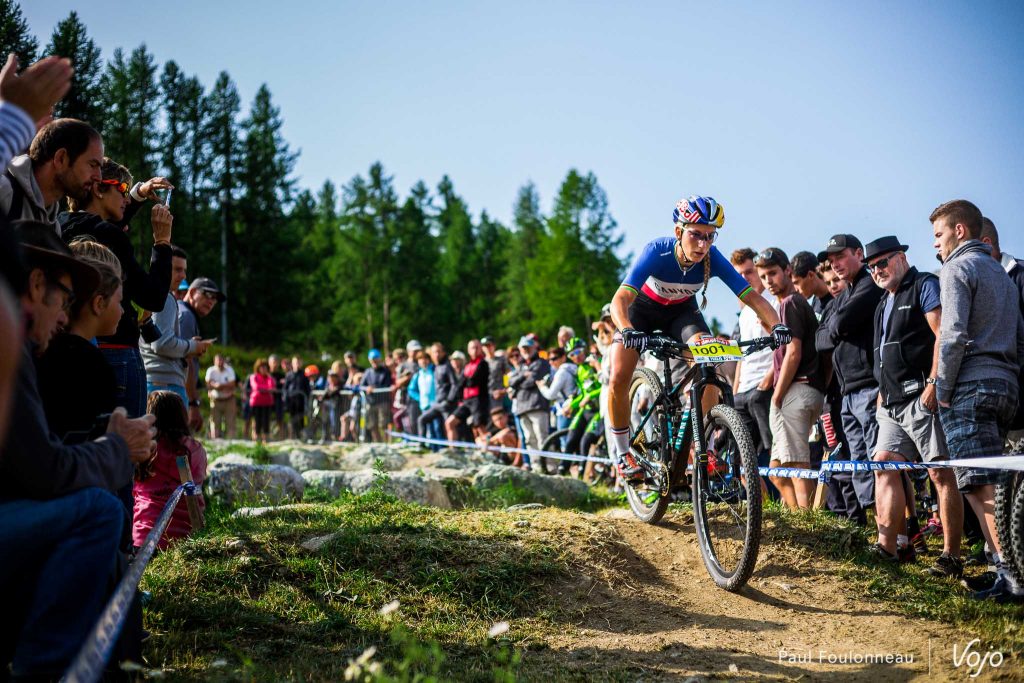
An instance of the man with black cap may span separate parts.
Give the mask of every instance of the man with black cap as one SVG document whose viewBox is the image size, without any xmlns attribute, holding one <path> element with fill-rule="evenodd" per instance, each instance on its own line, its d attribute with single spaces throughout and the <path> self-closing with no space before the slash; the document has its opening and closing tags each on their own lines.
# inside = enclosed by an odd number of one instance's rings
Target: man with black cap
<svg viewBox="0 0 1024 683">
<path fill-rule="evenodd" d="M 886 292 L 876 310 L 874 325 L 874 374 L 879 386 L 877 415 L 878 435 L 873 454 L 874 461 L 933 461 L 948 459 L 946 440 L 938 418 L 935 381 L 938 361 L 937 337 L 941 322 L 940 282 L 934 274 L 921 272 L 909 265 L 905 252 L 909 249 L 894 236 L 885 236 L 868 243 L 863 260 L 873 279 Z M 902 472 L 875 471 L 878 542 L 872 549 L 877 556 L 889 561 L 911 561 L 915 555 L 907 537 L 916 533 L 916 517 L 907 518 L 908 497 L 905 488 L 909 483 Z M 960 553 L 963 519 L 963 509 L 953 470 L 930 468 L 929 473 L 936 487 L 944 539 L 944 550 L 930 571 L 934 575 L 960 578 L 963 569 Z"/>
<path fill-rule="evenodd" d="M 873 329 L 874 312 L 884 292 L 872 280 L 863 262 L 863 246 L 853 234 L 837 234 L 830 239 L 819 258 L 827 260 L 835 274 L 847 282 L 846 288 L 836 296 L 829 315 L 823 324 L 827 329 L 828 340 L 834 345 L 832 360 L 842 396 L 842 421 L 849 445 L 852 460 L 868 460 L 876 442 L 877 426 L 875 415 L 879 389 L 872 371 Z M 862 507 L 867 508 L 874 504 L 874 478 L 871 472 L 855 472 L 852 477 L 858 500 Z"/>
<path fill-rule="evenodd" d="M 149 460 L 155 447 L 152 416 L 129 420 L 121 407 L 110 416 L 106 434 L 97 440 L 73 446 L 63 445 L 49 430 L 39 393 L 33 356 L 43 351 L 67 318 L 65 313 L 76 297 L 88 298 L 98 285 L 98 273 L 91 267 L 75 260 L 49 223 L 23 222 L 15 225 L 15 237 L 21 244 L 27 276 L 18 295 L 27 323 L 12 411 L 12 428 L 0 452 L 0 585 L 10 588 L 7 597 L 16 602 L 0 626 L 0 666 L 6 667 L 9 656 L 14 676 L 58 677 L 80 646 L 104 604 L 115 561 L 125 510 L 112 493 L 131 483 L 135 464 Z"/>
<path fill-rule="evenodd" d="M 189 339 L 207 346 L 217 339 L 203 339 L 199 333 L 198 319 L 208 316 L 216 304 L 225 302 L 227 298 L 212 279 L 204 277 L 198 277 L 193 280 L 184 299 L 177 302 L 178 310 L 179 336 L 184 339 Z M 200 401 L 198 390 L 199 363 L 198 357 L 193 355 L 187 358 L 186 390 L 188 397 L 189 426 L 195 431 L 202 430 L 203 420 L 199 409 Z"/>
</svg>

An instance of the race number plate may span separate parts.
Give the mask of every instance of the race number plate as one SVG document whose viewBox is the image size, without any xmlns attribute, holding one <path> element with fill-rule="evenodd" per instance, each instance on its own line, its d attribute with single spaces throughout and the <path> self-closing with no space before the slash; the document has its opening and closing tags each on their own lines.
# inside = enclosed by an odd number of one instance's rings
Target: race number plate
<svg viewBox="0 0 1024 683">
<path fill-rule="evenodd" d="M 688 345 L 695 362 L 702 363 L 719 363 L 740 360 L 743 354 L 736 341 L 726 339 L 713 338 L 709 339 L 702 339 L 697 343 L 692 343 Z"/>
</svg>

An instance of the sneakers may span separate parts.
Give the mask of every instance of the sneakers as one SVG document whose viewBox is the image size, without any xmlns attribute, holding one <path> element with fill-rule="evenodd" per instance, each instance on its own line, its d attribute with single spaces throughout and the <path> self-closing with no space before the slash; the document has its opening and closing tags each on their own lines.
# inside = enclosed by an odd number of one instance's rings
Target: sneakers
<svg viewBox="0 0 1024 683">
<path fill-rule="evenodd" d="M 934 564 L 927 570 L 930 575 L 941 578 L 946 578 L 959 579 L 963 576 L 964 562 L 959 558 L 943 553 L 936 559 Z"/>
<path fill-rule="evenodd" d="M 977 591 L 970 594 L 971 598 L 979 600 L 991 599 L 998 603 L 1017 602 L 1024 602 L 1024 590 L 1018 585 L 1016 580 L 1010 575 L 1006 573 L 997 573 L 995 580 L 991 588 Z"/>
<path fill-rule="evenodd" d="M 875 558 L 885 563 L 899 564 L 906 563 L 912 563 L 916 561 L 916 554 L 912 546 L 902 547 L 897 547 L 897 553 L 893 554 L 888 551 L 879 543 L 875 543 L 869 549 L 869 554 Z"/>
<path fill-rule="evenodd" d="M 639 465 L 631 453 L 627 453 L 619 456 L 619 463 L 617 467 L 618 476 L 625 481 L 630 482 L 642 482 L 645 477 L 644 469 Z"/>
<path fill-rule="evenodd" d="M 992 571 L 987 571 L 976 577 L 966 577 L 961 579 L 960 583 L 968 590 L 972 592 L 984 591 L 992 588 L 996 580 L 997 576 L 996 572 Z"/>
<path fill-rule="evenodd" d="M 930 536 L 942 536 L 943 531 L 941 522 L 937 519 L 931 518 L 923 529 L 913 536 L 911 540 L 911 544 L 919 554 L 923 554 L 927 552 L 927 543 L 926 539 Z"/>
</svg>

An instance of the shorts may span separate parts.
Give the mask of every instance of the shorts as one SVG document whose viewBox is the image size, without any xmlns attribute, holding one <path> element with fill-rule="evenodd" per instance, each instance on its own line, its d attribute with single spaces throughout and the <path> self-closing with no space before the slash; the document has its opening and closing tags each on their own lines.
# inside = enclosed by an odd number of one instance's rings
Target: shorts
<svg viewBox="0 0 1024 683">
<path fill-rule="evenodd" d="M 770 409 L 769 418 L 772 434 L 771 459 L 784 466 L 790 463 L 810 464 L 810 449 L 808 441 L 813 427 L 820 417 L 824 398 L 822 392 L 806 383 L 796 382 L 790 386 L 783 399 L 781 407 L 777 407 L 773 402 Z"/>
<path fill-rule="evenodd" d="M 698 333 L 710 335 L 710 329 L 697 305 L 696 300 L 692 298 L 680 304 L 668 305 L 657 304 L 642 296 L 640 296 L 630 305 L 628 314 L 635 329 L 649 334 L 658 331 L 685 342 Z"/>
<path fill-rule="evenodd" d="M 938 415 L 930 412 L 921 404 L 919 396 L 903 403 L 890 408 L 878 407 L 876 415 L 878 430 L 873 456 L 885 451 L 901 454 L 907 461 L 920 461 L 929 462 L 948 459 L 946 440 Z"/>
<path fill-rule="evenodd" d="M 369 430 L 386 428 L 390 421 L 390 406 L 386 403 L 382 403 L 374 404 L 372 403 L 366 406 L 365 419 L 365 428 Z"/>
<path fill-rule="evenodd" d="M 472 426 L 485 426 L 489 424 L 489 417 L 488 412 L 489 402 L 478 396 L 465 399 L 453 412 L 452 415 L 461 421 Z"/>
<path fill-rule="evenodd" d="M 939 407 L 939 417 L 946 436 L 950 459 L 954 460 L 968 458 L 1001 455 L 1004 451 L 1004 439 L 1009 425 L 1015 414 L 1018 396 L 1018 390 L 1015 384 L 1003 379 L 987 379 L 960 383 L 955 388 L 949 408 Z M 1000 483 L 1005 473 L 1000 470 L 954 468 L 960 491 L 969 492 L 975 487 Z"/>
</svg>

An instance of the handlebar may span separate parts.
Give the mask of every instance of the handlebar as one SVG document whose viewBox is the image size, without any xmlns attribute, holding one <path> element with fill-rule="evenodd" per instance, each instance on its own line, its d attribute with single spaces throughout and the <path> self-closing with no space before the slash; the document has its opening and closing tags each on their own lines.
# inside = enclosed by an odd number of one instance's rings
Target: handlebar
<svg viewBox="0 0 1024 683">
<path fill-rule="evenodd" d="M 657 358 L 671 358 L 684 359 L 689 353 L 689 348 L 686 343 L 666 335 L 652 334 L 648 339 L 646 350 Z M 746 349 L 745 356 L 767 348 L 777 348 L 772 336 L 767 336 L 749 340 L 737 341 L 738 346 Z"/>
</svg>

